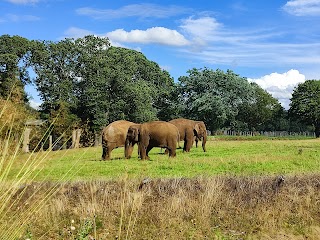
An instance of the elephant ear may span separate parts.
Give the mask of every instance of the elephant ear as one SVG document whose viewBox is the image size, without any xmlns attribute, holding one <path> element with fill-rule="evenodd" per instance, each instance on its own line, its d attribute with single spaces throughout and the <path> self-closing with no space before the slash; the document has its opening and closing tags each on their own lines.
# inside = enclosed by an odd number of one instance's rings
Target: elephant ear
<svg viewBox="0 0 320 240">
<path fill-rule="evenodd" d="M 196 123 L 194 127 L 194 131 L 196 136 L 198 136 L 200 132 L 200 127 L 199 123 Z"/>
</svg>

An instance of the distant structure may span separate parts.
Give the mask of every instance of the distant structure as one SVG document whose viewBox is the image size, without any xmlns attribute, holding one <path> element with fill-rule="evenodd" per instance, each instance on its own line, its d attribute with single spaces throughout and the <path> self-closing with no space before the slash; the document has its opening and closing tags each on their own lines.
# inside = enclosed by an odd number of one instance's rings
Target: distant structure
<svg viewBox="0 0 320 240">
<path fill-rule="evenodd" d="M 22 152 L 27 153 L 29 152 L 30 136 L 30 132 L 31 134 L 32 127 L 42 126 L 46 121 L 40 120 L 30 120 L 25 123 L 25 129 L 23 133 L 23 139 L 22 148 Z M 52 139 L 53 138 L 49 139 L 49 146 L 52 146 Z"/>
</svg>

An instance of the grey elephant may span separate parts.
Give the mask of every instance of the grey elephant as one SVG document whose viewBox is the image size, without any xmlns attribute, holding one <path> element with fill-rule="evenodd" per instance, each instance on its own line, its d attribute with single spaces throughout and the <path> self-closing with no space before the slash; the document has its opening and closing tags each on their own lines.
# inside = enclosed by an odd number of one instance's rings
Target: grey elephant
<svg viewBox="0 0 320 240">
<path fill-rule="evenodd" d="M 108 126 L 103 129 L 102 134 L 102 147 L 103 151 L 102 152 L 102 159 L 105 160 L 110 160 L 111 158 L 111 151 L 116 148 L 125 146 L 125 142 L 128 129 L 130 126 L 135 124 L 135 123 L 124 120 L 119 120 L 109 124 Z"/>
<path fill-rule="evenodd" d="M 180 136 L 180 141 L 184 141 L 184 144 L 183 151 L 188 152 L 189 152 L 195 140 L 197 141 L 202 140 L 202 147 L 204 152 L 206 152 L 207 131 L 205 125 L 203 121 L 196 121 L 188 119 L 180 118 L 178 119 L 174 119 L 170 121 L 169 122 L 173 124 L 178 128 Z"/>
<path fill-rule="evenodd" d="M 170 123 L 162 121 L 153 121 L 137 125 L 133 125 L 129 127 L 127 134 L 125 146 L 125 150 L 126 158 L 130 158 L 132 152 L 133 144 L 138 143 L 139 147 L 139 152 L 141 160 L 149 159 L 148 154 L 153 147 L 157 147 L 166 148 L 169 153 L 169 157 L 176 157 L 176 144 L 179 138 L 179 131 L 176 126 Z"/>
</svg>

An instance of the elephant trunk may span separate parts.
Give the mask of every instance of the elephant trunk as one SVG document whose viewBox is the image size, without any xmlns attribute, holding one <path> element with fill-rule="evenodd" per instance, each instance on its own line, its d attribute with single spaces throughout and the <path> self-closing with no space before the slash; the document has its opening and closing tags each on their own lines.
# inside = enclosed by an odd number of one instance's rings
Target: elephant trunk
<svg viewBox="0 0 320 240">
<path fill-rule="evenodd" d="M 125 145 L 125 158 L 127 159 L 131 158 L 133 147 L 129 140 L 126 140 Z"/>
<path fill-rule="evenodd" d="M 206 147 L 205 144 L 206 146 L 207 136 L 207 132 L 205 131 L 203 136 L 202 147 L 204 152 L 206 152 Z"/>
</svg>

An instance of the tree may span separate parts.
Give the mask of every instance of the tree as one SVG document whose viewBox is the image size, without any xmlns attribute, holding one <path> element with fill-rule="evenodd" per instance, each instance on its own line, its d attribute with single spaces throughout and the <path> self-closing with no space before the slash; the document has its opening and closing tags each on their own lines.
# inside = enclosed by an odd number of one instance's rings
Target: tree
<svg viewBox="0 0 320 240">
<path fill-rule="evenodd" d="M 82 120 L 84 122 L 88 121 L 90 129 L 94 132 L 97 137 L 101 130 L 108 122 L 106 114 L 109 110 L 110 106 L 110 102 L 108 97 L 109 91 L 108 68 L 107 59 L 108 61 L 108 50 L 110 46 L 109 40 L 106 38 L 102 38 L 90 35 L 77 39 L 74 41 L 77 54 L 77 58 L 75 61 L 75 66 L 74 70 L 75 76 L 74 87 L 76 90 L 74 97 L 78 100 L 77 114 Z"/>
<path fill-rule="evenodd" d="M 210 130 L 213 131 L 224 126 L 230 126 L 232 122 L 234 122 L 239 110 L 239 106 L 251 99 L 253 94 L 252 88 L 247 79 L 241 77 L 230 70 L 223 72 L 222 70 L 218 69 L 214 71 L 207 68 L 201 69 L 197 69 L 193 69 L 188 71 L 189 76 L 183 76 L 178 79 L 180 83 L 179 90 L 180 88 L 180 98 L 184 106 L 183 112 L 185 117 L 197 120 L 201 120 L 205 122 Z"/>
<path fill-rule="evenodd" d="M 0 38 L 0 96 L 4 99 L 9 98 L 15 102 L 22 102 L 26 103 L 28 100 L 26 93 L 24 92 L 24 88 L 25 84 L 30 83 L 29 75 L 27 70 L 28 64 L 28 56 L 30 52 L 30 41 L 22 37 L 16 36 L 2 35 Z"/>
<path fill-rule="evenodd" d="M 130 49 L 111 47 L 107 38 L 102 38 L 89 35 L 78 39 L 67 39 L 57 42 L 46 41 L 42 42 L 34 41 L 31 61 L 37 75 L 35 82 L 43 100 L 42 109 L 43 115 L 48 119 L 53 110 L 60 109 L 61 105 L 69 109 L 65 111 L 78 117 L 88 128 L 87 133 L 92 132 L 97 137 L 103 127 L 116 120 L 124 119 L 136 122 L 143 122 L 168 117 L 164 108 L 168 105 L 173 108 L 173 104 L 169 103 L 175 88 L 173 80 L 168 73 L 160 68 L 158 64 L 149 60 L 141 53 Z"/>
<path fill-rule="evenodd" d="M 77 90 L 74 85 L 77 81 L 77 76 L 75 70 L 78 56 L 72 39 L 66 39 L 59 42 L 45 41 L 32 41 L 32 53 L 30 59 L 30 64 L 33 68 L 36 74 L 36 78 L 34 80 L 36 86 L 43 101 L 40 112 L 43 119 L 47 120 L 48 125 L 53 127 L 52 132 L 53 136 L 57 139 L 62 138 L 63 146 L 65 147 L 73 129 L 81 126 L 80 119 L 77 115 L 78 105 L 78 100 L 75 94 Z"/>
<path fill-rule="evenodd" d="M 35 83 L 39 92 L 40 96 L 44 103 L 41 107 L 43 112 L 49 113 L 51 109 L 55 109 L 58 102 L 65 102 L 71 108 L 77 109 L 77 100 L 75 94 L 76 90 L 74 87 L 76 81 L 77 81 L 75 73 L 75 65 L 77 60 L 77 56 L 75 50 L 73 39 L 66 39 L 59 42 L 45 41 L 41 42 L 37 41 L 33 41 L 33 47 L 31 60 L 31 64 L 36 74 Z"/>
<path fill-rule="evenodd" d="M 28 119 L 33 118 L 38 115 L 30 107 L 28 104 L 28 97 L 24 90 L 24 86 L 30 82 L 29 74 L 27 70 L 28 66 L 28 61 L 30 54 L 30 41 L 22 37 L 16 36 L 2 35 L 0 38 L 0 140 L 5 139 L 10 135 L 15 135 L 19 140 L 19 134 L 22 134 L 25 127 L 25 124 Z"/>
<path fill-rule="evenodd" d="M 119 119 L 119 117 L 135 122 L 143 122 L 157 119 L 168 120 L 164 113 L 166 105 L 169 101 L 175 88 L 174 81 L 167 72 L 161 69 L 157 63 L 149 60 L 141 53 L 134 50 L 122 48 L 111 47 L 108 51 L 108 72 L 106 76 L 109 80 L 110 92 L 109 96 L 110 108 L 108 115 L 111 122 Z M 167 109 L 169 113 L 171 111 Z"/>
<path fill-rule="evenodd" d="M 284 110 L 278 100 L 276 99 L 269 93 L 263 89 L 256 83 L 250 83 L 254 93 L 251 101 L 246 101 L 241 104 L 239 108 L 239 112 L 236 119 L 246 125 L 248 129 L 241 129 L 244 130 L 248 130 L 252 131 L 255 130 L 259 131 L 266 130 L 279 130 L 280 124 L 279 126 L 278 121 L 284 116 L 281 114 Z"/>
<path fill-rule="evenodd" d="M 300 83 L 293 91 L 291 100 L 290 104 L 289 113 L 290 118 L 294 119 L 313 125 L 315 130 L 315 134 L 317 138 L 320 136 L 320 80 L 308 80 L 303 83 Z"/>
</svg>

